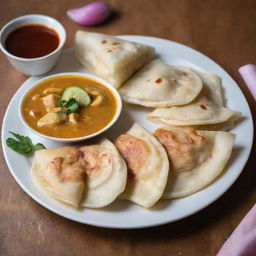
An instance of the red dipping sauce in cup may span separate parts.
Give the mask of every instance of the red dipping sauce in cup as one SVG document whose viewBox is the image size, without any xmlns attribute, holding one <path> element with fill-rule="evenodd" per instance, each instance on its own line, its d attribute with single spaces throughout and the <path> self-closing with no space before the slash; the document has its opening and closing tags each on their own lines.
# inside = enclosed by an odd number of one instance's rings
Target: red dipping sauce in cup
<svg viewBox="0 0 256 256">
<path fill-rule="evenodd" d="M 36 58 L 41 57 L 47 55 L 55 50 L 58 46 L 60 41 L 57 33 L 53 29 L 43 25 L 39 24 L 30 24 L 18 28 L 11 32 L 7 37 L 5 43 L 5 47 L 8 52 L 18 57 L 27 58 Z"/>
</svg>

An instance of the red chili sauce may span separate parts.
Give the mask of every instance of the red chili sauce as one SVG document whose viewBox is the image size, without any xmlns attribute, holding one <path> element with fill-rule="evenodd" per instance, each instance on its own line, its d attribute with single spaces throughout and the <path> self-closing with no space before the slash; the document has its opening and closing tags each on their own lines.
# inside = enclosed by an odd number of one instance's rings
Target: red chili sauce
<svg viewBox="0 0 256 256">
<path fill-rule="evenodd" d="M 34 58 L 41 57 L 47 55 L 52 52 L 58 47 L 59 43 L 59 38 L 57 33 L 52 29 L 48 27 L 38 24 L 32 24 L 26 25 L 18 28 L 9 34 L 5 42 L 5 46 L 7 51 L 12 54 L 18 57 L 27 58 Z"/>
</svg>

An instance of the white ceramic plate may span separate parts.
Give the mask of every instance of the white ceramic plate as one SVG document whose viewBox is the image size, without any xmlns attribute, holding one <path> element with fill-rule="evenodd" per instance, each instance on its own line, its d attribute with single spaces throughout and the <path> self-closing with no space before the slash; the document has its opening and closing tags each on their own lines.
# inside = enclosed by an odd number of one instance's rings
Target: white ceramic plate
<svg viewBox="0 0 256 256">
<path fill-rule="evenodd" d="M 13 97 L 9 105 L 4 118 L 2 129 L 2 142 L 4 155 L 9 168 L 12 174 L 18 183 L 32 198 L 45 207 L 58 214 L 69 219 L 83 223 L 101 227 L 120 228 L 137 228 L 154 226 L 178 220 L 193 214 L 206 207 L 217 199 L 231 186 L 241 173 L 246 163 L 250 153 L 253 139 L 253 125 L 251 113 L 245 98 L 235 81 L 216 63 L 204 55 L 192 49 L 180 44 L 166 40 L 156 38 L 139 36 L 121 36 L 121 38 L 151 45 L 155 47 L 157 53 L 163 61 L 169 64 L 182 65 L 186 65 L 202 71 L 215 73 L 221 77 L 225 90 L 226 104 L 229 108 L 240 111 L 243 115 L 243 120 L 231 131 L 237 135 L 234 149 L 230 160 L 223 174 L 216 181 L 206 188 L 186 198 L 174 200 L 163 200 L 157 203 L 156 206 L 149 210 L 143 208 L 125 201 L 118 200 L 109 206 L 100 210 L 85 209 L 79 210 L 66 206 L 51 198 L 40 190 L 32 181 L 30 173 L 30 169 L 31 159 L 18 154 L 7 147 L 5 143 L 8 136 L 8 131 L 12 131 L 31 137 L 33 141 L 42 143 L 48 148 L 58 147 L 65 144 L 52 142 L 35 135 L 26 130 L 18 116 L 18 105 L 21 95 L 36 81 L 43 77 L 32 77 L 27 80 L 23 84 Z M 145 119 L 146 108 L 138 107 L 128 107 L 124 105 L 123 111 L 119 119 L 116 123 L 106 134 L 108 138 L 112 139 L 129 129 L 133 122 L 137 122 L 151 131 L 155 130 L 158 126 Z M 62 72 L 80 72 L 89 73 L 77 61 L 74 56 L 74 49 L 64 51 L 57 65 L 52 72 L 46 75 Z"/>
</svg>

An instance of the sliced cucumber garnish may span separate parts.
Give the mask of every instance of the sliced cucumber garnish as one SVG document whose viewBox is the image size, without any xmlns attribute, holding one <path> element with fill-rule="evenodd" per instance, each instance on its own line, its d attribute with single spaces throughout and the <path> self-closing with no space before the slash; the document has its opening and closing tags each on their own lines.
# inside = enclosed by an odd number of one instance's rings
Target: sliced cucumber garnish
<svg viewBox="0 0 256 256">
<path fill-rule="evenodd" d="M 69 86 L 71 87 L 67 87 L 63 92 L 61 98 L 61 102 L 67 102 L 71 99 L 73 98 L 76 99 L 80 107 L 81 106 L 87 106 L 91 103 L 91 99 L 88 93 L 83 88 L 75 86 Z"/>
</svg>

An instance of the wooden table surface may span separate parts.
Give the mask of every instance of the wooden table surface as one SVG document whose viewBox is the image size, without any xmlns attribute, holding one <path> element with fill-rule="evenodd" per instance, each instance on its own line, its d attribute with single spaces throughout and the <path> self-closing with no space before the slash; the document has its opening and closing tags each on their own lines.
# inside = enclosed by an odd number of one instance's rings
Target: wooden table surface
<svg viewBox="0 0 256 256">
<path fill-rule="evenodd" d="M 254 146 L 250 158 L 242 174 L 232 187 L 219 199 L 207 208 L 192 216 L 183 220 L 159 227 L 137 230 L 117 230 L 100 228 L 79 224 L 61 217 L 47 210 L 31 199 L 18 185 L 9 172 L 2 154 L 0 156 L 0 255 L 112 255 L 132 256 L 142 255 L 199 256 L 215 255 L 225 240 L 256 201 L 256 174 L 255 165 L 256 151 Z M 40 1 L 36 0 L 8 0 L 0 7 L 0 27 L 13 18 L 26 14 L 37 13 L 45 14 L 56 18 L 65 26 L 68 36 L 65 48 L 73 47 L 74 32 L 79 29 L 115 34 L 131 34 L 152 36 L 169 39 L 186 45 L 202 52 L 220 64 L 236 80 L 246 97 L 254 116 L 256 112 L 255 102 L 237 71 L 240 66 L 249 63 L 256 63 L 256 0 L 196 0 L 192 1 L 188 0 L 115 0 L 109 1 L 117 11 L 113 18 L 106 23 L 97 27 L 87 28 L 79 26 L 69 19 L 66 14 L 67 9 L 79 7 L 88 1 L 76 0 L 72 1 L 66 0 L 59 1 L 55 0 Z M 4 55 L 0 53 L 0 117 L 2 121 L 7 106 L 12 96 L 26 78 L 9 64 Z"/>
</svg>

